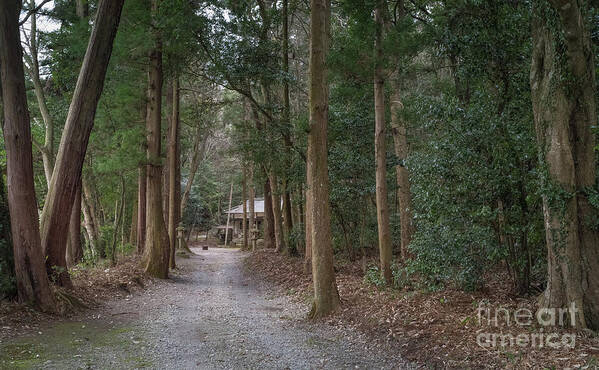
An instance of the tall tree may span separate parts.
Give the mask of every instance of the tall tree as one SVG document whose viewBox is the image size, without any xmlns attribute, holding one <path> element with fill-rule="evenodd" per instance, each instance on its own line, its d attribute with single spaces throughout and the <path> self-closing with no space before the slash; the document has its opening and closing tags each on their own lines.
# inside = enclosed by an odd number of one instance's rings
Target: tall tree
<svg viewBox="0 0 599 370">
<path fill-rule="evenodd" d="M 27 105 L 19 26 L 19 16 L 22 2 L 16 0 L 0 1 L 0 72 L 4 113 L 4 125 L 3 130 L 7 161 L 8 202 L 11 220 L 16 281 L 19 299 L 22 302 L 31 302 L 42 310 L 51 312 L 55 310 L 56 305 L 45 269 L 41 245 L 33 177 L 32 143 L 29 116 Z"/>
<path fill-rule="evenodd" d="M 179 82 L 178 78 L 175 78 L 172 83 L 172 112 L 169 142 L 169 190 L 168 229 L 170 245 L 170 251 L 169 264 L 171 269 L 175 268 L 176 230 L 180 221 L 181 215 L 181 197 L 180 174 L 180 136 L 179 107 L 180 103 Z"/>
<path fill-rule="evenodd" d="M 533 50 L 530 80 L 535 124 L 542 166 L 546 169 L 543 203 L 548 253 L 548 281 L 541 303 L 543 307 L 556 308 L 568 307 L 575 303 L 577 310 L 575 323 L 577 327 L 599 329 L 599 276 L 597 272 L 599 260 L 599 231 L 589 220 L 596 219 L 598 210 L 591 202 L 590 197 L 597 192 L 595 138 L 592 128 L 597 126 L 595 67 L 585 5 L 577 0 L 540 0 L 535 2 L 536 13 L 533 22 Z"/>
<path fill-rule="evenodd" d="M 152 8 L 154 28 L 154 46 L 149 57 L 150 61 L 148 83 L 148 98 L 146 128 L 147 138 L 147 174 L 145 246 L 143 262 L 145 271 L 152 276 L 165 279 L 168 277 L 169 263 L 169 239 L 163 215 L 162 202 L 161 138 L 161 109 L 163 80 L 162 59 L 162 43 L 161 36 L 156 24 L 160 0 L 152 0 Z"/>
<path fill-rule="evenodd" d="M 390 105 L 391 121 L 391 129 L 394 145 L 394 152 L 398 162 L 395 167 L 396 171 L 397 195 L 400 219 L 400 250 L 402 261 L 408 259 L 410 254 L 408 248 L 411 241 L 414 230 L 413 223 L 411 186 L 409 178 L 409 171 L 406 164 L 409 150 L 407 135 L 407 122 L 402 116 L 403 107 L 401 87 L 401 82 L 399 70 L 402 66 L 399 64 L 391 79 L 392 89 Z M 402 22 L 405 15 L 404 0 L 398 2 L 396 16 L 397 22 Z M 392 29 L 393 25 L 388 17 L 385 17 L 385 29 L 388 30 Z M 401 58 L 398 58 L 398 63 L 401 63 Z"/>
<path fill-rule="evenodd" d="M 340 303 L 335 277 L 331 233 L 327 147 L 328 103 L 328 89 L 326 59 L 329 45 L 330 29 L 330 0 L 311 0 L 310 51 L 310 92 L 310 122 L 308 138 L 308 152 L 307 158 L 310 168 L 307 179 L 311 197 L 311 213 L 309 222 L 311 223 L 311 235 L 306 236 L 311 238 L 312 250 L 312 275 L 314 287 L 314 301 L 310 315 L 313 318 L 323 317 L 336 310 Z"/>
<path fill-rule="evenodd" d="M 282 206 L 283 228 L 284 240 L 287 245 L 288 252 L 292 255 L 296 254 L 295 244 L 290 243 L 290 235 L 293 227 L 292 216 L 292 209 L 290 191 L 286 175 L 282 180 Z M 290 94 L 288 77 L 283 78 L 283 122 L 285 126 L 284 137 L 286 153 L 285 154 L 286 168 L 289 167 L 291 156 L 291 122 L 290 115 L 291 111 L 290 106 Z M 283 71 L 287 76 L 289 73 L 289 8 L 288 0 L 283 0 L 282 4 L 283 32 L 283 43 L 282 47 L 283 65 Z"/>
<path fill-rule="evenodd" d="M 375 60 L 374 83 L 375 119 L 375 147 L 376 169 L 376 200 L 377 208 L 378 240 L 380 260 L 380 266 L 382 277 L 387 283 L 391 283 L 392 275 L 391 270 L 392 250 L 387 192 L 386 173 L 385 96 L 384 88 L 385 82 L 385 73 L 383 56 L 384 20 L 387 4 L 385 0 L 377 0 L 375 11 Z"/>
<path fill-rule="evenodd" d="M 66 243 L 69 220 L 65 215 L 70 215 L 82 171 L 83 163 L 91 130 L 93 126 L 97 105 L 103 89 L 106 72 L 112 51 L 113 43 L 117 31 L 124 0 L 100 0 L 92 33 L 79 75 L 62 136 L 52 177 L 51 185 L 44 206 L 41 219 L 41 234 L 43 250 L 47 256 L 46 264 L 50 274 L 56 267 L 60 270 L 57 279 L 58 284 L 70 286 L 70 279 L 66 267 L 65 254 Z"/>
</svg>

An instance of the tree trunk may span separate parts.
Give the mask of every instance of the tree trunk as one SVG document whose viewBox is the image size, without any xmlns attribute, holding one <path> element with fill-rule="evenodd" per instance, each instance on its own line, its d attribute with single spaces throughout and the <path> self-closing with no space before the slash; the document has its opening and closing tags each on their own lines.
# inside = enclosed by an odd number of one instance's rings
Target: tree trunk
<svg viewBox="0 0 599 370">
<path fill-rule="evenodd" d="M 295 244 L 290 242 L 290 236 L 292 231 L 293 225 L 292 207 L 291 200 L 291 196 L 290 191 L 288 187 L 288 182 L 284 180 L 282 186 L 282 211 L 283 233 L 283 239 L 287 247 L 287 251 L 289 255 L 296 255 L 297 252 Z"/>
<path fill-rule="evenodd" d="M 29 115 L 27 105 L 19 26 L 20 0 L 5 0 L 0 3 L 0 62 L 0 71 L 4 112 L 4 125 L 3 129 L 7 168 L 8 200 L 12 231 L 15 271 L 19 301 L 30 302 L 42 310 L 50 312 L 55 311 L 56 304 L 44 266 L 40 237 L 37 210 L 37 204 L 34 186 L 32 147 Z"/>
<path fill-rule="evenodd" d="M 283 121 L 286 127 L 285 131 L 286 137 L 285 141 L 286 157 L 286 164 L 290 166 L 291 150 L 291 143 L 290 134 L 291 130 L 290 107 L 290 99 L 289 82 L 286 77 L 283 81 Z M 285 244 L 289 243 L 289 239 L 292 229 L 292 222 L 290 194 L 286 177 L 284 177 L 282 184 L 283 212 L 283 233 Z M 289 27 L 288 0 L 283 0 L 282 8 L 283 28 L 283 70 L 285 74 L 289 74 Z M 296 250 L 295 245 L 290 244 L 286 246 L 290 255 L 296 255 Z"/>
<path fill-rule="evenodd" d="M 85 18 L 89 16 L 89 7 L 88 0 L 76 0 L 76 12 L 77 16 L 81 19 Z"/>
<path fill-rule="evenodd" d="M 375 113 L 375 147 L 376 169 L 376 194 L 377 212 L 378 238 L 380 261 L 380 266 L 382 278 L 389 284 L 392 279 L 391 267 L 392 251 L 386 178 L 386 152 L 384 82 L 385 82 L 383 60 L 383 31 L 384 27 L 383 10 L 382 6 L 386 6 L 386 1 L 378 0 L 375 12 L 376 31 L 375 40 L 375 64 L 374 87 Z"/>
<path fill-rule="evenodd" d="M 147 191 L 147 165 L 144 164 L 140 166 L 138 174 L 138 195 L 137 208 L 138 206 L 137 215 L 138 219 L 137 220 L 137 254 L 143 254 L 145 249 L 145 241 L 146 219 Z"/>
<path fill-rule="evenodd" d="M 285 243 L 283 233 L 282 219 L 281 208 L 281 200 L 278 187 L 278 180 L 276 176 L 271 173 L 270 178 L 270 183 L 272 200 L 273 212 L 274 225 L 275 243 L 275 250 L 278 252 L 282 252 L 285 248 Z"/>
<path fill-rule="evenodd" d="M 113 226 L 113 232 L 111 244 L 111 262 L 113 266 L 116 265 L 117 260 L 116 251 L 118 235 L 118 228 L 120 224 L 123 215 L 125 200 L 126 191 L 125 186 L 125 179 L 121 174 L 121 198 L 119 202 L 118 201 L 118 206 L 115 210 L 116 214 Z"/>
<path fill-rule="evenodd" d="M 94 199 L 93 192 L 86 178 L 82 177 L 81 181 L 83 190 L 83 196 L 82 200 L 86 206 L 83 209 L 85 218 L 85 209 L 88 208 L 89 220 L 90 222 L 92 235 L 90 236 L 94 242 L 94 250 L 96 257 L 101 258 L 105 258 L 105 247 L 100 237 L 100 225 L 99 220 L 97 216 L 97 212 Z"/>
<path fill-rule="evenodd" d="M 249 250 L 248 237 L 247 213 L 248 204 L 247 197 L 247 177 L 246 172 L 247 172 L 245 163 L 243 163 L 242 174 L 242 198 L 243 206 L 242 204 L 243 216 L 242 222 L 243 242 L 243 250 Z"/>
<path fill-rule="evenodd" d="M 589 221 L 598 214 L 589 201 L 589 192 L 597 189 L 596 177 L 595 136 L 591 129 L 597 126 L 595 99 L 595 76 L 592 46 L 588 28 L 584 23 L 586 18 L 580 2 L 572 0 L 551 0 L 549 5 L 538 5 L 537 16 L 533 18 L 533 51 L 530 78 L 534 117 L 542 168 L 546 169 L 544 189 L 550 189 L 543 195 L 543 203 L 548 253 L 548 280 L 546 289 L 541 299 L 541 307 L 556 308 L 570 307 L 575 304 L 578 311 L 571 319 L 576 327 L 583 328 L 599 329 L 599 255 L 597 247 L 599 243 L 599 232 Z"/>
<path fill-rule="evenodd" d="M 233 187 L 233 183 L 231 183 L 230 189 L 228 206 L 227 211 L 227 218 L 225 232 L 225 239 L 224 246 L 227 247 L 228 243 L 230 220 L 231 213 L 229 211 L 231 210 L 232 204 Z M 233 236 L 231 233 L 231 238 L 232 240 Z"/>
<path fill-rule="evenodd" d="M 311 0 L 310 73 L 310 130 L 308 136 L 308 153 L 307 158 L 310 168 L 308 180 L 308 185 L 311 190 L 311 210 L 310 214 L 312 255 L 312 273 L 314 288 L 314 301 L 311 312 L 309 317 L 316 318 L 325 316 L 336 310 L 340 303 L 335 279 L 333 250 L 331 236 L 327 147 L 328 103 L 328 86 L 326 60 L 329 42 L 330 24 L 330 0 Z"/>
<path fill-rule="evenodd" d="M 301 221 L 301 211 L 300 207 L 301 203 L 302 203 L 300 199 L 301 195 L 301 186 L 299 192 L 292 192 L 292 196 L 293 202 L 291 203 L 292 213 L 293 227 L 299 227 L 299 226 L 304 224 Z M 296 237 L 294 245 L 294 251 L 297 256 L 304 248 L 300 242 L 300 239 Z"/>
<path fill-rule="evenodd" d="M 189 174 L 185 188 L 181 198 L 181 214 L 183 214 L 190 194 L 200 161 L 206 149 L 206 144 L 208 139 L 208 135 L 204 135 L 202 138 L 200 127 L 198 125 L 197 131 L 195 135 L 194 142 L 194 146 L 193 153 L 190 165 Z"/>
<path fill-rule="evenodd" d="M 120 18 L 122 8 L 124 0 L 100 0 L 98 5 L 96 18 L 68 114 L 59 149 L 50 187 L 42 213 L 41 224 L 41 233 L 43 249 L 47 257 L 46 264 L 49 272 L 56 268 L 66 268 L 65 251 L 69 218 L 63 215 L 70 215 L 78 182 L 79 182 L 90 133 L 93 126 L 97 104 L 103 89 L 104 80 Z M 66 271 L 60 274 L 59 284 L 66 285 L 70 284 L 70 278 Z"/>
<path fill-rule="evenodd" d="M 170 244 L 170 268 L 173 269 L 176 267 L 175 260 L 175 254 L 177 238 L 176 239 L 177 228 L 180 221 L 181 212 L 180 197 L 180 175 L 180 161 L 179 150 L 180 146 L 179 107 L 179 81 L 176 77 L 172 83 L 172 112 L 169 147 L 169 201 L 168 224 L 168 228 Z"/>
<path fill-rule="evenodd" d="M 147 135 L 147 182 L 146 205 L 146 227 L 143 263 L 145 271 L 151 276 L 164 279 L 168 278 L 169 262 L 169 239 L 164 220 L 162 205 L 162 188 L 161 151 L 161 108 L 163 79 L 162 62 L 162 43 L 160 35 L 155 30 L 155 49 L 151 51 L 150 56 L 148 103 L 146 127 Z M 152 11 L 155 17 L 158 10 L 159 0 L 152 0 Z"/>
<path fill-rule="evenodd" d="M 96 230 L 95 229 L 94 223 L 90 208 L 86 198 L 83 194 L 81 199 L 82 203 L 81 207 L 84 218 L 84 229 L 85 227 L 89 247 L 91 252 L 94 257 L 97 257 L 98 253 L 97 254 L 98 247 L 97 243 L 98 243 Z"/>
<path fill-rule="evenodd" d="M 44 91 L 40 78 L 39 71 L 38 45 L 37 24 L 37 16 L 34 12 L 30 18 L 30 31 L 28 41 L 30 56 L 25 55 L 25 60 L 28 61 L 29 67 L 27 71 L 33 83 L 36 98 L 45 128 L 45 137 L 43 146 L 38 146 L 42 158 L 47 187 L 49 190 L 54 164 L 54 158 L 53 121 L 48 108 Z M 30 8 L 36 8 L 35 0 L 30 0 Z"/>
<path fill-rule="evenodd" d="M 401 257 L 404 261 L 410 257 L 408 246 L 410 244 L 413 232 L 413 222 L 410 185 L 409 176 L 409 171 L 405 164 L 408 154 L 407 131 L 406 123 L 401 117 L 401 111 L 403 107 L 401 100 L 401 93 L 398 79 L 394 79 L 394 85 L 391 100 L 391 123 L 395 154 L 399 162 L 396 166 L 397 194 L 399 202 L 401 242 Z"/>
<path fill-rule="evenodd" d="M 311 166 L 309 162 L 306 163 L 307 175 L 307 185 L 305 193 L 305 239 L 304 272 L 306 274 L 311 274 L 312 270 L 312 215 L 312 196 L 311 187 L 308 182 L 311 175 Z"/>
<path fill-rule="evenodd" d="M 162 181 L 161 185 L 162 193 L 161 199 L 162 203 L 163 215 L 164 223 L 166 227 L 168 233 L 168 227 L 169 213 L 168 215 L 169 207 L 169 169 L 170 155 L 167 150 L 165 161 L 161 168 Z M 168 133 L 164 139 L 168 147 L 169 140 Z M 170 246 L 169 249 L 170 252 Z"/>
<path fill-rule="evenodd" d="M 255 223 L 255 191 L 253 177 L 254 179 L 254 168 L 250 163 L 249 173 L 250 171 L 249 178 L 249 226 L 250 230 L 258 229 Z M 256 247 L 256 242 L 254 238 L 254 233 L 252 233 L 252 251 L 255 251 Z"/>
<path fill-rule="evenodd" d="M 267 176 L 264 185 L 264 248 L 268 249 L 275 248 L 276 244 L 274 226 L 274 219 L 272 199 L 270 181 Z"/>
<path fill-rule="evenodd" d="M 132 245 L 136 245 L 137 239 L 137 230 L 138 210 L 137 199 L 135 199 L 132 208 L 131 223 L 129 233 L 128 243 Z"/>
<path fill-rule="evenodd" d="M 66 258 L 67 266 L 70 267 L 75 265 L 81 261 L 83 257 L 83 251 L 81 243 L 81 232 L 82 194 L 82 186 L 80 182 L 77 188 L 77 190 L 74 203 L 72 208 L 69 225 L 69 234 L 66 252 Z"/>
</svg>

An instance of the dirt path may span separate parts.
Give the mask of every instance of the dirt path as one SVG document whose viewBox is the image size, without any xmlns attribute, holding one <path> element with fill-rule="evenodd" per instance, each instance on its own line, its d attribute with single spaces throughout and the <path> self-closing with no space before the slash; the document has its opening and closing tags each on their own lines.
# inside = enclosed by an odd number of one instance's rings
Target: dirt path
<svg viewBox="0 0 599 370">
<path fill-rule="evenodd" d="M 382 346 L 373 344 L 366 338 L 346 330 L 306 322 L 304 318 L 307 308 L 262 289 L 243 272 L 244 253 L 237 250 L 225 249 L 212 249 L 208 251 L 194 250 L 198 255 L 178 261 L 182 271 L 169 280 L 158 284 L 138 295 L 109 303 L 108 307 L 84 319 L 56 324 L 41 330 L 37 335 L 19 338 L 0 345 L 0 368 L 88 369 L 123 368 L 188 369 L 197 368 L 284 368 L 406 368 L 399 355 Z"/>
</svg>

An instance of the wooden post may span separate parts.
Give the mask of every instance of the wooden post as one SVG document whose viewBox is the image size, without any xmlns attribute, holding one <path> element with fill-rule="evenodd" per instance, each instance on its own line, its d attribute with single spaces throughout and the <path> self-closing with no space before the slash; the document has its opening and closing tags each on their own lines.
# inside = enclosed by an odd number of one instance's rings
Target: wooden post
<svg viewBox="0 0 599 370">
<path fill-rule="evenodd" d="M 228 235 L 230 219 L 230 213 L 227 213 L 227 220 L 225 234 L 225 247 L 227 247 L 228 241 Z M 228 209 L 231 210 L 232 202 L 232 196 L 233 188 L 233 184 L 231 184 L 230 190 L 229 205 Z"/>
</svg>

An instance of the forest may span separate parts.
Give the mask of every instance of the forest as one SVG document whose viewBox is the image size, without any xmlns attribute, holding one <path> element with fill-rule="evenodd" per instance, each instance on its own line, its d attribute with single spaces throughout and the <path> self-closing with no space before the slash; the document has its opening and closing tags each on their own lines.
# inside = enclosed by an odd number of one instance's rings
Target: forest
<svg viewBox="0 0 599 370">
<path fill-rule="evenodd" d="M 591 0 L 1 0 L 0 5 L 1 140 L 0 145 L 0 308 L 0 326 L 12 327 L 14 312 L 28 312 L 47 324 L 76 316 L 99 283 L 81 278 L 112 269 L 138 271 L 143 289 L 166 289 L 162 280 L 179 284 L 188 276 L 212 282 L 209 271 L 225 271 L 244 288 L 247 280 L 216 266 L 220 263 L 271 286 L 296 293 L 303 301 L 301 317 L 318 327 L 331 320 L 355 325 L 378 339 L 395 337 L 401 359 L 437 367 L 533 367 L 599 366 L 599 222 L 597 76 L 599 53 L 599 3 Z M 567 349 L 536 348 L 514 343 L 487 351 L 480 342 L 481 311 L 498 320 L 498 310 L 505 310 L 507 325 L 493 331 L 540 332 L 579 340 Z M 222 350 L 226 363 L 170 364 L 176 367 L 237 368 L 249 366 L 250 362 L 231 362 Z M 533 327 L 510 328 L 524 309 L 532 311 Z M 424 345 L 434 343 L 445 360 L 426 352 Z M 284 363 L 256 363 L 251 366 L 282 368 Z M 348 363 L 329 361 L 323 367 L 344 368 Z M 315 364 L 299 362 L 290 368 L 314 368 Z M 0 366 L 16 365 L 0 353 Z M 148 367 L 160 368 L 167 365 L 155 359 Z M 18 338 L 7 331 L 1 342 Z M 240 206 L 240 222 L 232 208 Z M 445 348 L 438 341 L 456 342 Z"/>
</svg>

